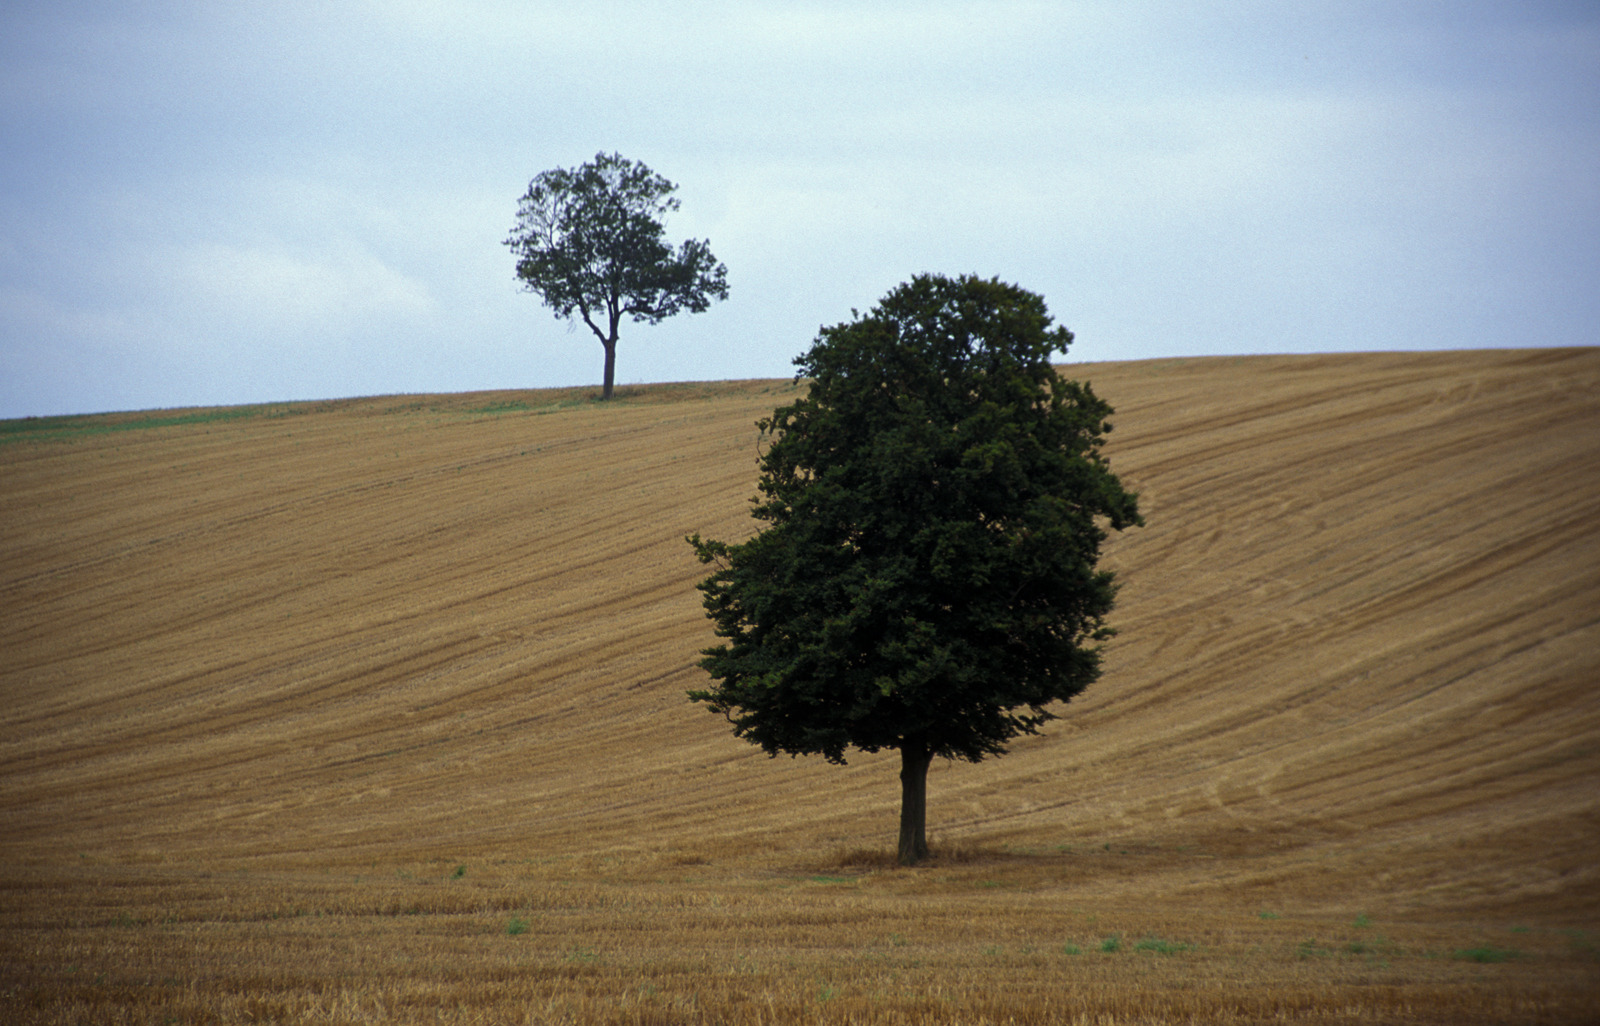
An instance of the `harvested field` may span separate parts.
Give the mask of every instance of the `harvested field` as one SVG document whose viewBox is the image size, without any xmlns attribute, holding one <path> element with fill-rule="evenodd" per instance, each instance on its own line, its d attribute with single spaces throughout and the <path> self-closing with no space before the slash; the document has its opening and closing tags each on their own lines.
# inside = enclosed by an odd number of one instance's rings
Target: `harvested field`
<svg viewBox="0 0 1600 1026">
<path fill-rule="evenodd" d="M 1124 585 L 1104 677 L 1042 734 L 983 764 L 935 764 L 928 783 L 932 865 L 894 870 L 898 758 L 770 761 L 685 697 L 711 634 L 693 585 L 704 573 L 682 536 L 744 537 L 755 478 L 756 420 L 795 393 L 786 380 L 641 387 L 604 406 L 578 390 L 397 397 L 0 423 L 0 1018 L 7 1022 L 705 1023 L 1594 1022 L 1600 987 L 1600 349 L 1162 360 L 1067 367 L 1118 407 L 1109 453 L 1149 520 L 1110 546 Z"/>
</svg>

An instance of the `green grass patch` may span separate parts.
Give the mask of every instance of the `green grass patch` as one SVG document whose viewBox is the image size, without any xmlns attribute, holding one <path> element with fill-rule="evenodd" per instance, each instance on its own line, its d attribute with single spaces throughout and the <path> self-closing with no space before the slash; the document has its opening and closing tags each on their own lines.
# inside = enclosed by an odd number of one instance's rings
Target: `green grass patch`
<svg viewBox="0 0 1600 1026">
<path fill-rule="evenodd" d="M 525 413 L 535 415 L 542 415 L 561 412 L 579 408 L 602 405 L 597 392 L 592 395 L 576 395 L 563 392 L 558 394 L 535 398 L 506 400 L 475 406 L 449 408 L 444 407 L 438 411 L 454 416 L 489 417 L 511 414 Z"/>
<path fill-rule="evenodd" d="M 1353 955 L 1367 955 L 1381 958 L 1394 957 L 1400 953 L 1399 948 L 1385 937 L 1379 936 L 1370 940 L 1357 940 L 1349 942 L 1345 948 L 1346 952 Z"/>
<path fill-rule="evenodd" d="M 512 917 L 508 923 L 505 931 L 508 936 L 517 936 L 528 932 L 529 928 L 529 923 L 525 920 L 519 917 Z"/>
<path fill-rule="evenodd" d="M 1513 949 L 1503 949 L 1490 946 L 1481 946 L 1476 948 L 1458 949 L 1452 953 L 1452 958 L 1459 961 L 1468 961 L 1478 963 L 1502 963 L 1523 957 L 1522 953 Z"/>
<path fill-rule="evenodd" d="M 1103 939 L 1100 946 L 1100 951 L 1104 953 L 1115 953 L 1121 950 L 1122 944 L 1122 940 L 1120 935 L 1112 935 Z"/>
<path fill-rule="evenodd" d="M 1320 945 L 1313 939 L 1308 939 L 1299 943 L 1295 950 L 1296 958 L 1303 960 L 1328 956 L 1333 953 L 1331 949 Z"/>
<path fill-rule="evenodd" d="M 1193 945 L 1152 936 L 1148 936 L 1141 939 L 1134 944 L 1134 951 L 1149 952 L 1167 955 L 1193 950 Z"/>
<path fill-rule="evenodd" d="M 524 400 L 511 400 L 492 403 L 478 407 L 471 407 L 462 412 L 470 414 L 486 414 L 490 415 L 517 412 L 526 412 L 536 408 L 534 404 Z"/>
<path fill-rule="evenodd" d="M 104 414 L 33 417 L 0 421 L 0 444 L 21 441 L 60 441 L 118 432 L 225 422 L 256 417 L 267 411 L 258 405 L 193 411 L 136 415 L 120 414 Z"/>
</svg>

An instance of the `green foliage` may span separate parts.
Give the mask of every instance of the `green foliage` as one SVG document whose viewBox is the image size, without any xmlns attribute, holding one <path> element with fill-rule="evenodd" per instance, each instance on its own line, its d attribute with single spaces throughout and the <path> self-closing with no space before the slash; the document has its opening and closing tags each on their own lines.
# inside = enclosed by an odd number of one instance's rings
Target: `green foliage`
<svg viewBox="0 0 1600 1026">
<path fill-rule="evenodd" d="M 1122 942 L 1120 935 L 1112 935 L 1103 939 L 1100 946 L 1100 950 L 1104 953 L 1115 953 L 1121 950 Z"/>
<path fill-rule="evenodd" d="M 978 761 L 1053 717 L 1047 706 L 1079 694 L 1100 672 L 1099 651 L 1115 592 L 1112 575 L 1095 567 L 1107 530 L 1142 523 L 1135 499 L 1112 474 L 1101 450 L 1112 409 L 1086 385 L 1060 378 L 1050 361 L 1073 337 L 1054 326 L 1041 297 L 998 281 L 921 276 L 891 292 L 868 314 L 826 329 L 796 364 L 812 382 L 809 394 L 758 423 L 767 441 L 753 516 L 769 525 L 743 545 L 689 538 L 701 560 L 720 568 L 700 585 L 708 615 L 726 643 L 705 651 L 701 664 L 715 684 L 689 695 L 730 720 L 735 734 L 773 754 L 817 754 L 841 764 L 848 749 L 916 748 L 930 755 Z"/>
<path fill-rule="evenodd" d="M 557 317 L 565 319 L 577 314 L 599 339 L 606 352 L 603 398 L 610 399 L 613 389 L 615 346 L 622 317 L 653 324 L 682 311 L 704 312 L 713 299 L 727 299 L 726 268 L 713 257 L 705 240 L 686 240 L 675 252 L 665 240 L 661 217 L 679 207 L 674 184 L 641 163 L 602 153 L 576 169 L 557 168 L 538 174 L 520 200 L 516 223 L 505 243 L 517 257 L 516 274 L 525 290 L 539 294 Z"/>
<path fill-rule="evenodd" d="M 519 917 L 512 917 L 508 923 L 506 929 L 507 935 L 514 936 L 520 935 L 529 931 L 529 925 L 527 921 Z"/>
</svg>

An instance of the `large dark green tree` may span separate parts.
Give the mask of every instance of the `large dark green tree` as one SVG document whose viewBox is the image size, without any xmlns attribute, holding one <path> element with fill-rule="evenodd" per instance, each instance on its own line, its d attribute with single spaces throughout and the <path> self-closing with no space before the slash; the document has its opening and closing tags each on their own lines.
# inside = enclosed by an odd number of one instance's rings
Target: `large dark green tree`
<svg viewBox="0 0 1600 1026">
<path fill-rule="evenodd" d="M 701 561 L 718 567 L 699 587 L 721 644 L 702 653 L 713 686 L 689 695 L 730 720 L 735 734 L 772 754 L 817 754 L 843 764 L 847 750 L 899 749 L 902 787 L 899 862 L 910 865 L 926 857 L 926 777 L 934 756 L 978 762 L 1055 717 L 1051 705 L 1070 700 L 1098 677 L 1115 591 L 1112 573 L 1096 566 L 1107 531 L 1142 523 L 1135 495 L 1123 489 L 1101 450 L 1112 408 L 1085 384 L 1062 378 L 1050 362 L 1074 337 L 1053 323 L 1041 296 L 995 280 L 920 276 L 892 291 L 866 315 L 826 329 L 796 364 L 811 381 L 807 395 L 758 423 L 766 441 L 753 516 L 767 525 L 740 545 L 690 537 Z"/>
<path fill-rule="evenodd" d="M 662 216 L 679 208 L 675 185 L 640 162 L 602 153 L 576 169 L 554 168 L 535 177 L 520 200 L 516 223 L 505 243 L 517 257 L 516 274 L 525 290 L 539 294 L 559 319 L 578 315 L 600 341 L 605 351 L 602 399 L 612 398 L 619 326 L 623 316 L 653 324 L 682 311 L 704 312 L 713 299 L 727 299 L 726 268 L 711 255 L 708 241 L 689 239 L 675 250 L 666 242 Z"/>
</svg>

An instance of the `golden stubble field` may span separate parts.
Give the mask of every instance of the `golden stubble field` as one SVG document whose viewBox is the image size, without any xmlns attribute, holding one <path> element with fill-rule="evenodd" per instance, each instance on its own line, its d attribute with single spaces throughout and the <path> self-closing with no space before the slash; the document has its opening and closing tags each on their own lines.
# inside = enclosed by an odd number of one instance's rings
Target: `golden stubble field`
<svg viewBox="0 0 1600 1026">
<path fill-rule="evenodd" d="M 756 474 L 756 419 L 795 394 L 789 381 L 643 386 L 601 406 L 580 390 L 399 397 L 7 423 L 0 444 L 0 1020 L 15 1023 L 706 1023 L 1581 1022 L 1600 1011 L 1600 349 L 1173 360 L 1068 367 L 1118 407 L 1109 453 L 1150 521 L 1110 547 L 1124 584 L 1105 677 L 1043 734 L 984 764 L 936 764 L 929 780 L 933 864 L 891 868 L 898 791 L 893 752 L 849 763 L 765 758 L 684 697 L 711 636 L 692 585 L 704 574 L 682 536 L 743 537 Z"/>
</svg>

